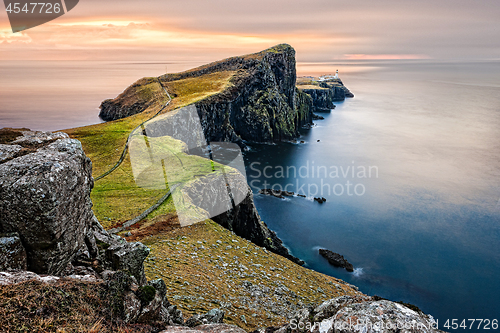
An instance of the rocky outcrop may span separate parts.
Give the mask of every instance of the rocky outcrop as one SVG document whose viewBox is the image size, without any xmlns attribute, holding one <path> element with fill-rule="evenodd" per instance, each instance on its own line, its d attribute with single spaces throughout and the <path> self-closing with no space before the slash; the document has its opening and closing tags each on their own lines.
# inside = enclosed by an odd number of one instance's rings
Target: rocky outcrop
<svg viewBox="0 0 500 333">
<path fill-rule="evenodd" d="M 376 300 L 367 296 L 342 296 L 327 301 L 316 307 L 305 308 L 298 311 L 289 324 L 278 329 L 274 328 L 257 330 L 261 333 L 269 332 L 280 333 L 300 333 L 304 332 L 319 333 L 331 333 L 335 332 L 344 333 L 364 332 L 368 333 L 377 332 L 424 332 L 428 333 L 441 332 L 437 328 L 437 324 L 433 317 L 410 309 L 401 304 L 385 300 Z"/>
<path fill-rule="evenodd" d="M 110 234 L 103 228 L 95 217 L 93 216 L 91 228 L 85 237 L 85 247 L 82 248 L 74 260 L 73 264 L 77 266 L 89 266 L 94 268 L 98 271 L 102 271 L 106 269 L 115 270 L 122 270 L 126 271 L 138 281 L 141 285 L 145 283 L 146 279 L 143 266 L 143 262 L 149 253 L 149 249 L 140 242 L 128 242 L 124 239 L 116 235 Z"/>
<path fill-rule="evenodd" d="M 224 316 L 225 312 L 219 309 L 213 309 L 203 315 L 198 315 L 196 314 L 192 316 L 185 322 L 185 326 L 192 327 L 194 327 L 207 324 L 219 324 L 223 323 Z"/>
<path fill-rule="evenodd" d="M 140 242 L 129 243 L 119 236 L 110 234 L 101 226 L 92 211 L 90 192 L 93 186 L 90 161 L 86 156 L 79 141 L 71 139 L 64 133 L 36 132 L 24 131 L 22 135 L 9 143 L 13 146 L 22 146 L 17 154 L 0 164 L 0 232 L 10 234 L 0 234 L 0 269 L 9 271 L 0 273 L 0 286 L 35 280 L 48 283 L 55 283 L 63 278 L 75 279 L 85 282 L 100 282 L 106 285 L 106 293 L 111 299 L 113 313 L 128 322 L 153 323 L 157 322 L 164 326 L 183 323 L 182 315 L 166 299 L 166 287 L 162 280 L 146 281 L 143 263 L 150 250 Z"/>
<path fill-rule="evenodd" d="M 312 110 L 309 98 L 295 87 L 296 73 L 295 51 L 290 45 L 282 44 L 258 53 L 244 56 L 230 58 L 177 74 L 167 74 L 159 77 L 161 82 L 166 83 L 223 71 L 231 71 L 235 73 L 230 80 L 230 86 L 215 94 L 207 97 L 195 103 L 206 139 L 213 142 L 225 141 L 241 144 L 245 141 L 269 143 L 293 139 L 299 135 L 298 131 L 300 127 L 312 123 Z M 152 79 L 141 79 L 131 86 L 115 99 L 104 101 L 101 105 L 100 117 L 105 120 L 115 120 L 144 111 L 152 102 L 144 99 L 145 94 L 139 94 Z M 155 94 L 150 94 L 152 99 Z"/>
<path fill-rule="evenodd" d="M 71 261 L 77 252 L 84 244 L 84 237 L 90 229 L 93 214 L 91 208 L 90 194 L 93 184 L 90 159 L 86 157 L 79 141 L 70 139 L 63 133 L 24 132 L 22 137 L 12 143 L 24 147 L 29 153 L 0 164 L 0 228 L 0 232 L 5 233 L 17 232 L 26 251 L 28 269 L 34 272 L 55 275 L 60 274 Z"/>
<path fill-rule="evenodd" d="M 158 84 L 153 78 L 144 78 L 139 80 L 129 87 L 117 97 L 114 99 L 109 99 L 105 100 L 101 103 L 99 117 L 106 121 L 111 121 L 127 117 L 141 112 L 148 108 L 153 103 L 156 96 L 146 87 L 150 84 Z"/>
<path fill-rule="evenodd" d="M 331 89 L 333 93 L 333 101 L 342 101 L 346 99 L 344 98 L 353 98 L 354 96 L 350 91 L 343 83 L 340 79 L 331 79 L 320 83 L 320 87 L 327 88 Z"/>
<path fill-rule="evenodd" d="M 316 112 L 328 112 L 335 108 L 333 102 L 344 101 L 348 97 L 355 97 L 344 85 L 340 79 L 328 79 L 328 80 L 319 82 L 314 80 L 307 80 L 301 79 L 297 84 L 298 90 L 312 98 L 312 110 Z"/>
<path fill-rule="evenodd" d="M 319 249 L 319 254 L 328 260 L 329 263 L 334 266 L 337 267 L 345 268 L 347 271 L 352 272 L 354 271 L 353 265 L 346 260 L 342 255 L 338 254 L 326 249 Z"/>
</svg>

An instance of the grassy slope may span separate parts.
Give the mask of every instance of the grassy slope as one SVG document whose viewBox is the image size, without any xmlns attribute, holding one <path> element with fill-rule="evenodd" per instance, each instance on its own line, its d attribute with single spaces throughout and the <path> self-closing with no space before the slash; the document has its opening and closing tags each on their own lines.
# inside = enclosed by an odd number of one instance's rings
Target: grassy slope
<svg viewBox="0 0 500 333">
<path fill-rule="evenodd" d="M 118 333 L 142 332 L 149 333 L 153 331 L 151 327 L 144 325 L 129 325 L 113 323 L 113 315 L 110 311 L 110 298 L 106 296 L 107 291 L 103 284 L 97 283 L 87 283 L 71 280 L 62 279 L 54 284 L 48 284 L 36 281 L 30 281 L 14 285 L 0 286 L 0 324 L 1 332 L 61 332 Z"/>
<path fill-rule="evenodd" d="M 167 191 L 144 189 L 136 186 L 132 171 L 129 155 L 128 154 L 120 167 L 102 180 L 96 181 L 91 196 L 94 206 L 94 212 L 101 223 L 106 228 L 119 224 L 136 216 L 153 204 Z M 158 83 L 149 83 L 149 88 L 152 92 L 147 96 L 154 96 L 154 102 L 142 113 L 115 121 L 66 130 L 70 136 L 81 141 L 87 156 L 93 161 L 93 176 L 96 177 L 109 169 L 118 161 L 125 143 L 130 132 L 137 126 L 158 112 L 168 99 L 162 91 Z M 166 88 L 172 96 L 175 96 L 170 104 L 163 112 L 165 113 L 190 104 L 221 91 L 230 85 L 229 81 L 234 72 L 220 72 L 195 78 L 191 78 L 165 83 Z M 168 200 L 158 211 L 152 214 L 150 218 L 175 212 L 172 202 Z M 140 98 L 143 93 L 138 93 L 136 98 Z"/>
<path fill-rule="evenodd" d="M 170 301 L 182 309 L 186 317 L 194 313 L 204 313 L 213 308 L 223 308 L 226 313 L 225 322 L 238 325 L 249 331 L 261 327 L 281 324 L 287 320 L 279 310 L 290 312 L 295 308 L 310 304 L 315 304 L 334 297 L 357 292 L 339 280 L 302 267 L 251 243 L 207 219 L 207 222 L 144 238 L 142 242 L 151 248 L 151 253 L 145 263 L 145 267 L 148 278 L 161 278 L 166 282 Z M 254 297 L 244 285 L 246 281 L 263 289 L 270 288 L 262 296 Z M 288 290 L 278 289 L 286 286 Z M 273 307 L 269 302 L 275 302 Z M 276 312 L 270 311 L 275 308 Z"/>
<path fill-rule="evenodd" d="M 140 224 L 140 228 L 132 230 L 133 235 L 127 240 L 140 240 L 152 248 L 150 259 L 146 263 L 147 279 L 164 278 L 169 288 L 169 299 L 186 313 L 186 318 L 190 314 L 221 306 L 226 309 L 229 323 L 234 323 L 249 329 L 276 324 L 285 321 L 283 316 L 264 311 L 262 305 L 245 305 L 235 299 L 244 294 L 242 280 L 276 289 L 276 283 L 281 283 L 297 296 L 283 296 L 291 304 L 285 306 L 288 310 L 297 305 L 319 302 L 341 294 L 355 293 L 354 290 L 335 279 L 299 266 L 279 256 L 269 253 L 247 241 L 240 238 L 209 220 L 199 225 L 179 229 L 173 202 L 169 199 Z M 80 140 L 86 153 L 92 160 L 94 178 L 113 166 L 118 159 L 130 131 L 157 112 L 167 100 L 159 85 L 151 80 L 146 80 L 148 87 L 138 86 L 137 98 L 154 98 L 154 102 L 142 113 L 116 121 L 66 130 L 69 135 Z M 121 166 L 108 176 L 96 182 L 91 195 L 96 216 L 105 228 L 110 228 L 134 217 L 157 201 L 166 191 L 139 188 L 135 183 L 128 154 Z M 212 73 L 163 82 L 173 99 L 163 113 L 185 106 L 222 91 L 231 86 L 231 79 L 240 73 L 232 71 L 220 71 Z M 231 276 L 226 269 L 220 269 L 224 264 L 229 268 L 235 268 L 241 264 L 248 269 L 243 278 Z M 280 296 L 273 295 L 280 305 Z M 262 54 L 254 54 L 247 57 L 257 57 Z M 269 295 L 260 298 L 265 301 Z M 231 244 L 231 250 L 225 250 Z"/>
</svg>

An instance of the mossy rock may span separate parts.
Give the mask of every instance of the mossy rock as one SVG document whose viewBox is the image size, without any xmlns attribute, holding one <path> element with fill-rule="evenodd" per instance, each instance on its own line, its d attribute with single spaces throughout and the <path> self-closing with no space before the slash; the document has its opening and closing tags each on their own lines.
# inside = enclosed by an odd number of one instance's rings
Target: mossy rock
<svg viewBox="0 0 500 333">
<path fill-rule="evenodd" d="M 148 285 L 144 285 L 146 286 L 139 287 L 136 293 L 136 294 L 140 300 L 143 306 L 146 306 L 155 298 L 156 290 L 153 286 Z"/>
</svg>

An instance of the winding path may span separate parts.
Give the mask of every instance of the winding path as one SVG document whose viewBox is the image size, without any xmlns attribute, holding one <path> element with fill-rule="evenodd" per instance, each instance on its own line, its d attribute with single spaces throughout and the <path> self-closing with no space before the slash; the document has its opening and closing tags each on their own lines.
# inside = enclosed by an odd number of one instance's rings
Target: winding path
<svg viewBox="0 0 500 333">
<path fill-rule="evenodd" d="M 157 116 L 169 105 L 172 100 L 171 97 L 168 92 L 165 88 L 161 83 L 161 82 L 158 77 L 157 79 L 159 84 L 166 94 L 167 95 L 169 99 L 163 107 L 154 115 L 140 124 L 130 132 L 126 142 L 119 160 L 118 161 L 111 169 L 98 176 L 94 178 L 94 181 L 97 181 L 105 177 L 110 174 L 120 166 L 124 159 L 128 150 L 129 143 L 133 133 L 139 128 Z"/>
<path fill-rule="evenodd" d="M 165 87 L 162 84 L 159 78 L 157 77 L 158 82 L 161 87 L 169 99 L 161 109 L 154 115 L 140 124 L 129 133 L 128 137 L 122 152 L 120 158 L 114 166 L 110 169 L 94 179 L 94 181 L 98 181 L 102 179 L 110 174 L 119 167 L 125 158 L 128 150 L 129 145 L 132 135 L 135 131 L 154 118 L 160 114 L 170 103 L 172 99 Z M 152 212 L 156 209 L 171 196 L 172 193 L 179 184 L 170 187 L 168 192 L 153 205 L 147 209 L 142 213 L 138 216 L 126 222 L 120 227 L 114 228 L 107 232 L 116 233 L 122 231 L 127 228 L 137 223 L 148 216 Z"/>
</svg>

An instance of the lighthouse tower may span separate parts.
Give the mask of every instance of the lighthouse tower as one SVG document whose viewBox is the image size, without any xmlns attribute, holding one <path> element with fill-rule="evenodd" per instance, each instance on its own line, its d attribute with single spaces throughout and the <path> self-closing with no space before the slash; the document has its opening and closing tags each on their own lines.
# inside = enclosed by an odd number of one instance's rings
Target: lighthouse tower
<svg viewBox="0 0 500 333">
<path fill-rule="evenodd" d="M 332 78 L 336 79 L 339 79 L 338 70 L 336 70 L 336 73 L 334 77 Z"/>
</svg>

